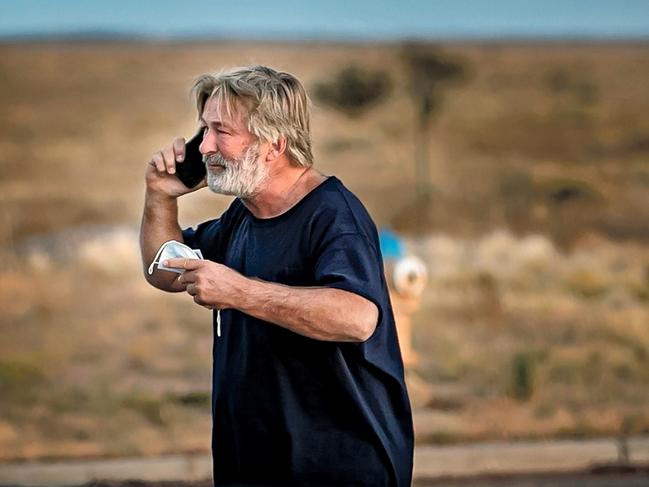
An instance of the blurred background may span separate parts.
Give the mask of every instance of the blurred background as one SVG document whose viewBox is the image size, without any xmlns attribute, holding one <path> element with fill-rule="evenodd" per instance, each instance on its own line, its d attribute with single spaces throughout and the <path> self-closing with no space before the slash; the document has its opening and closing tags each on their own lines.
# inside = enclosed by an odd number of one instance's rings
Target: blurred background
<svg viewBox="0 0 649 487">
<path fill-rule="evenodd" d="M 280 2 L 28 1 L 6 0 L 0 6 L 0 453 L 0 461 L 136 456 L 210 452 L 211 315 L 185 295 L 168 295 L 146 285 L 140 264 L 138 233 L 144 190 L 143 171 L 152 154 L 180 135 L 190 137 L 197 128 L 189 88 L 198 74 L 255 62 L 291 72 L 304 82 L 314 102 L 312 127 L 317 169 L 340 178 L 362 200 L 380 228 L 390 230 L 399 252 L 385 254 L 396 262 L 406 254 L 418 257 L 426 267 L 427 285 L 413 296 L 394 295 L 408 324 L 408 379 L 415 412 L 417 447 L 475 442 L 643 436 L 649 434 L 649 56 L 649 3 L 642 1 L 410 1 Z M 185 228 L 221 214 L 231 200 L 204 190 L 180 200 L 180 223 Z"/>
</svg>

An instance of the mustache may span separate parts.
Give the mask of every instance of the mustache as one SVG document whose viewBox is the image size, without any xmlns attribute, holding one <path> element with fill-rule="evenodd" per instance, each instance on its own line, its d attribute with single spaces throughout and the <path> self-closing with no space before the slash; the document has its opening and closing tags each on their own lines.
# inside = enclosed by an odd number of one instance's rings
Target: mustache
<svg viewBox="0 0 649 487">
<path fill-rule="evenodd" d="M 219 165 L 227 168 L 230 162 L 220 154 L 212 154 L 210 155 L 204 155 L 202 159 L 206 165 Z"/>
</svg>

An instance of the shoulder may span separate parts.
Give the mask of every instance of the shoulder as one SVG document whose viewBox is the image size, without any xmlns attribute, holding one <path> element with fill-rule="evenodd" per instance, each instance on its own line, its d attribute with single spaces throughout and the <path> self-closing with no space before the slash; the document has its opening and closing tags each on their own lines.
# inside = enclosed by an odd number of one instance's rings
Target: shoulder
<svg viewBox="0 0 649 487">
<path fill-rule="evenodd" d="M 366 240 L 373 246 L 378 246 L 378 235 L 375 224 L 361 200 L 338 179 L 334 176 L 330 176 L 322 185 L 314 202 L 317 209 L 313 216 L 311 232 L 316 241 L 322 242 L 344 234 L 356 235 Z"/>
<path fill-rule="evenodd" d="M 325 182 L 326 186 L 322 192 L 319 204 L 321 211 L 321 216 L 325 219 L 333 219 L 340 225 L 344 226 L 346 231 L 364 233 L 369 229 L 374 228 L 374 223 L 366 208 L 357 196 L 348 189 L 339 179 L 334 176 L 330 176 L 330 178 Z"/>
</svg>

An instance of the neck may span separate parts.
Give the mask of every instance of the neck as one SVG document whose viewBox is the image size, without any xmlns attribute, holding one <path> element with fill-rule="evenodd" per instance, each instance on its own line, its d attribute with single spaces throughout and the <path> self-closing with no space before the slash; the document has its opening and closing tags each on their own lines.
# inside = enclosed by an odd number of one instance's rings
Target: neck
<svg viewBox="0 0 649 487">
<path fill-rule="evenodd" d="M 311 168 L 289 166 L 269 175 L 268 181 L 262 190 L 257 195 L 241 200 L 256 218 L 270 218 L 281 215 L 297 203 L 308 193 L 326 179 L 322 174 Z"/>
</svg>

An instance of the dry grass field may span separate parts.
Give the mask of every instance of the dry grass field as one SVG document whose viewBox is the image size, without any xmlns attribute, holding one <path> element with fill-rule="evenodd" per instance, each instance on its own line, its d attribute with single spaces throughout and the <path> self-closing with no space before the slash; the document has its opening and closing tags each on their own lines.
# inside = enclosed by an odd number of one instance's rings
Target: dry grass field
<svg viewBox="0 0 649 487">
<path fill-rule="evenodd" d="M 409 249 L 427 262 L 431 280 L 415 319 L 414 344 L 420 359 L 412 373 L 431 388 L 417 391 L 417 441 L 443 443 L 472 440 L 649 433 L 649 117 L 649 45 L 453 44 L 441 46 L 444 52 L 462 61 L 468 73 L 464 83 L 448 89 L 430 132 L 432 197 L 425 232 L 414 232 L 413 107 L 398 45 L 219 43 L 215 44 L 36 43 L 0 45 L 0 369 L 0 459 L 127 455 L 208 450 L 211 349 L 210 314 L 186 296 L 160 293 L 143 282 L 136 235 L 142 206 L 144 166 L 151 154 L 177 135 L 192 135 L 196 121 L 187 93 L 195 76 L 222 67 L 252 63 L 268 64 L 297 74 L 309 88 L 347 66 L 386 71 L 394 80 L 391 97 L 361 117 L 349 118 L 316 101 L 313 122 L 316 164 L 323 173 L 335 174 L 362 198 L 379 225 L 401 231 Z M 187 227 L 218 214 L 230 200 L 204 191 L 181 200 L 181 223 Z"/>
</svg>

